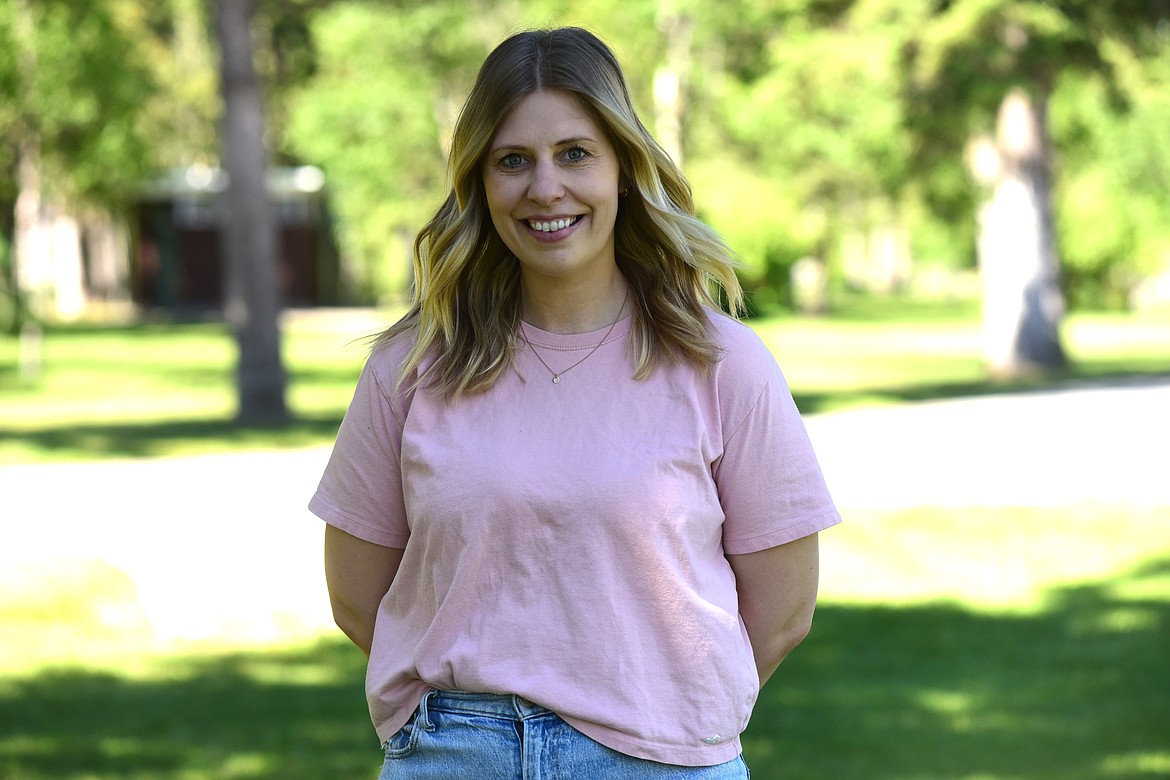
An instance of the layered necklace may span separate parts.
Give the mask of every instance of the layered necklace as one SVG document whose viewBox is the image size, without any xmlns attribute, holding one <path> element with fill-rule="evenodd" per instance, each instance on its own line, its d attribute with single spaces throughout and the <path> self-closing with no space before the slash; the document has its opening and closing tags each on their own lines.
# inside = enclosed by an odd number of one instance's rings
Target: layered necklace
<svg viewBox="0 0 1170 780">
<path fill-rule="evenodd" d="M 606 342 L 619 321 L 620 321 L 629 297 L 629 289 L 628 286 L 620 308 L 617 317 L 609 327 L 600 341 L 583 357 L 568 367 L 558 372 L 551 368 L 532 343 L 524 329 L 524 323 L 520 321 L 520 332 L 521 336 L 542 365 L 548 370 L 552 377 L 552 384 L 559 384 L 562 376 L 574 368 L 580 365 L 590 357 Z"/>
</svg>

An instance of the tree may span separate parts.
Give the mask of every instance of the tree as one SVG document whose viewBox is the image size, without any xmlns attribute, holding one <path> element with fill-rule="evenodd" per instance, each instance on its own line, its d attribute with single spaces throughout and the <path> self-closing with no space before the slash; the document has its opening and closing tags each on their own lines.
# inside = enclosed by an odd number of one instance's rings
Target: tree
<svg viewBox="0 0 1170 780">
<path fill-rule="evenodd" d="M 1071 306 L 1122 309 L 1152 303 L 1157 275 L 1170 270 L 1170 198 L 1170 146 L 1165 141 L 1170 117 L 1170 24 L 1154 31 L 1154 36 L 1161 39 L 1162 53 L 1153 59 L 1127 62 L 1112 85 L 1102 74 L 1075 75 L 1062 79 L 1054 98 L 1050 121 L 1061 152 L 1062 176 L 1057 180 L 1056 209 L 1065 287 Z M 1115 92 L 1123 92 L 1128 109 L 1119 112 Z"/>
<path fill-rule="evenodd" d="M 1169 0 L 1078 2 L 991 0 L 732 0 L 718 3 L 665 0 L 511 0 L 485 16 L 486 0 L 436 4 L 350 0 L 267 0 L 311 11 L 297 34 L 311 37 L 312 65 L 302 88 L 293 87 L 283 153 L 325 167 L 357 296 L 370 302 L 406 283 L 410 237 L 441 197 L 445 135 L 482 56 L 510 30 L 529 25 L 577 23 L 598 31 L 619 53 L 641 111 L 661 139 L 682 157 L 701 211 L 742 255 L 759 301 L 782 303 L 790 265 L 804 254 L 838 262 L 859 245 L 868 262 L 890 260 L 889 287 L 903 280 L 911 254 L 968 266 L 980 249 L 988 288 L 987 318 L 1002 357 L 989 360 L 1002 374 L 1060 365 L 1065 360 L 1059 330 L 1063 312 L 1061 249 L 1069 253 L 1051 191 L 1060 189 L 1064 135 L 1053 136 L 1050 118 L 1069 74 L 1087 73 L 1108 83 L 1127 68 L 1145 69 L 1143 56 L 1159 44 L 1153 23 Z M 1034 142 L 1031 156 L 1014 158 L 993 127 L 999 115 L 1025 118 Z M 981 193 L 964 165 L 979 136 L 994 154 L 996 182 Z M 1091 259 L 1071 254 L 1104 279 L 1125 236 L 1106 247 L 1098 244 Z M 1138 124 L 1097 124 L 1099 149 L 1111 148 L 1113 134 L 1138 132 Z M 1142 129 L 1157 125 L 1161 103 L 1146 101 Z M 1159 213 L 1153 193 L 1146 200 L 1149 214 Z M 1121 112 L 1122 101 L 1104 109 L 1110 117 Z"/>
<path fill-rule="evenodd" d="M 409 282 L 411 238 L 443 199 L 446 145 L 455 117 L 486 54 L 507 35 L 521 28 L 575 23 L 596 31 L 614 47 L 628 73 L 632 90 L 648 121 L 654 116 L 653 75 L 665 59 L 666 36 L 657 26 L 666 0 L 466 0 L 448 3 L 372 2 L 364 0 L 319 1 L 307 16 L 315 57 L 313 73 L 301 86 L 292 88 L 283 151 L 292 157 L 311 161 L 325 170 L 337 219 L 350 297 L 371 303 L 400 290 Z M 673 5 L 680 14 L 697 3 L 680 0 Z M 309 6 L 312 0 L 285 0 Z M 679 47 L 680 59 L 685 59 L 685 47 Z"/>
<path fill-rule="evenodd" d="M 336 3 L 312 16 L 310 27 L 317 53 L 316 74 L 292 95 L 287 139 L 289 152 L 324 168 L 340 226 L 342 248 L 349 264 L 350 297 L 371 303 L 389 291 L 403 289 L 408 280 L 411 238 L 441 200 L 445 168 L 445 138 L 489 44 L 473 32 L 476 20 L 466 4 L 409 4 L 405 7 L 356 2 Z"/>
<path fill-rule="evenodd" d="M 210 18 L 211 6 L 206 0 L 164 0 L 156 3 L 142 4 L 150 15 L 149 26 L 151 33 L 139 42 L 148 54 L 156 88 L 141 109 L 142 124 L 149 131 L 152 168 L 160 170 L 196 165 L 215 166 L 218 160 L 219 142 L 217 123 L 222 108 L 213 32 Z"/>
<path fill-rule="evenodd" d="M 900 41 L 905 37 L 904 14 L 895 2 L 866 0 L 850 3 L 809 0 L 779 4 L 749 0 L 704 5 L 699 49 L 704 60 L 694 105 L 701 107 L 691 119 L 694 135 L 708 138 L 705 149 L 695 154 L 700 203 L 749 264 L 745 283 L 758 305 L 785 304 L 792 265 L 807 254 L 838 267 L 859 253 L 865 262 L 875 258 L 879 235 L 905 242 L 898 226 L 906 193 L 905 171 L 908 146 L 903 129 L 896 68 Z M 891 263 L 884 284 L 897 284 L 897 263 Z M 863 246 L 861 253 L 847 250 L 847 244 Z M 905 250 L 883 254 L 905 256 Z"/>
<path fill-rule="evenodd" d="M 916 142 L 916 163 L 920 172 L 938 166 L 951 171 L 966 147 L 990 194 L 981 210 L 979 248 L 981 269 L 985 282 L 986 354 L 993 372 L 1007 377 L 1038 369 L 1060 368 L 1067 360 L 1059 336 L 1064 307 L 1053 213 L 1054 152 L 1048 120 L 1049 101 L 1063 71 L 1111 73 L 1129 54 L 1149 47 L 1152 28 L 1166 17 L 1170 3 L 1164 1 L 1024 2 L 1017 0 L 930 0 L 919 3 L 915 32 L 905 48 L 905 99 Z M 951 209 L 965 198 L 954 188 L 936 187 L 936 204 Z M 999 117 L 995 133 L 987 132 L 989 117 Z M 984 139 L 969 147 L 982 130 Z"/>
<path fill-rule="evenodd" d="M 972 166 L 977 178 L 992 189 L 992 194 L 979 211 L 978 257 L 983 286 L 984 356 L 995 374 L 1012 377 L 1037 368 L 1059 368 L 1067 363 L 1058 331 L 1065 307 L 1059 276 L 1060 267 L 1052 205 L 1051 142 L 1047 134 L 1046 105 L 1019 88 L 1009 93 L 1000 106 L 994 140 L 984 138 L 972 148 Z"/>
<path fill-rule="evenodd" d="M 285 400 L 286 378 L 282 362 L 279 318 L 281 307 L 277 277 L 277 225 L 266 187 L 267 153 L 265 144 L 264 101 L 254 65 L 251 32 L 252 4 L 249 0 L 216 0 L 216 28 L 220 49 L 221 92 L 223 96 L 222 141 L 224 166 L 230 179 L 225 198 L 224 254 L 226 259 L 225 316 L 234 333 L 238 346 L 237 380 L 239 421 L 251 423 L 281 422 L 289 418 Z"/>
<path fill-rule="evenodd" d="M 135 42 L 146 33 L 138 4 L 127 0 L 82 5 L 30 0 L 13 0 L 0 6 L 0 118 L 0 199 L 14 205 L 8 258 L 5 291 L 13 325 L 18 329 L 32 307 L 35 315 L 75 313 L 84 302 L 82 257 L 76 213 L 88 205 L 117 213 L 124 209 L 146 169 L 147 149 L 138 120 L 138 109 L 154 89 L 150 73 Z"/>
</svg>

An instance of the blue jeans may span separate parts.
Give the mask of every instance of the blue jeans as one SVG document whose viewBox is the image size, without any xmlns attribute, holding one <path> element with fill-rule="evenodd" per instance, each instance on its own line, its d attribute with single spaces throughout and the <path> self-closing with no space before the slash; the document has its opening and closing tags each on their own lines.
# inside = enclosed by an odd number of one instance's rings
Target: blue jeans
<svg viewBox="0 0 1170 780">
<path fill-rule="evenodd" d="M 428 691 L 412 720 L 386 743 L 381 780 L 594 780 L 745 780 L 750 774 L 741 757 L 717 766 L 691 767 L 670 765 L 628 756 L 603 746 L 568 725 L 553 712 L 516 696 L 446 691 Z"/>
</svg>

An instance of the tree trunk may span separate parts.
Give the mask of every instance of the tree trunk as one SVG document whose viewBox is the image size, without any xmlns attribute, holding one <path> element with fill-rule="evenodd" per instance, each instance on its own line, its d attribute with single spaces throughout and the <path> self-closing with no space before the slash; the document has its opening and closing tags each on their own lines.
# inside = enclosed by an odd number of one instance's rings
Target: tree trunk
<svg viewBox="0 0 1170 780">
<path fill-rule="evenodd" d="M 11 283 L 10 288 L 12 315 L 11 332 L 23 334 L 28 332 L 24 326 L 39 327 L 29 310 L 30 284 L 35 256 L 32 243 L 36 235 L 41 216 L 40 149 L 39 136 L 24 117 L 16 123 L 16 155 L 17 193 L 13 216 L 13 244 L 11 248 Z M 16 54 L 19 96 L 22 114 L 32 102 L 37 68 L 37 59 L 34 20 L 27 0 L 17 0 L 12 6 L 15 39 L 19 44 Z"/>
<path fill-rule="evenodd" d="M 106 304 L 129 305 L 130 301 L 129 291 L 131 283 L 130 250 L 126 227 L 122 219 L 105 210 L 89 209 L 81 217 L 85 264 L 86 294 L 91 305 L 96 301 Z"/>
<path fill-rule="evenodd" d="M 44 317 L 42 272 L 37 263 L 48 252 L 42 240 L 46 233 L 42 217 L 39 158 L 39 145 L 36 138 L 29 135 L 17 144 L 17 173 L 18 193 L 14 207 L 14 238 L 13 243 L 14 289 L 18 296 L 17 310 L 21 324 L 30 313 L 36 318 Z M 36 309 L 35 314 L 29 309 Z"/>
<path fill-rule="evenodd" d="M 230 181 L 225 196 L 226 218 L 223 235 L 226 272 L 225 296 L 227 321 L 234 331 L 238 347 L 237 381 L 239 421 L 250 423 L 282 422 L 288 418 L 285 396 L 286 378 L 281 357 L 279 316 L 281 307 L 277 263 L 278 239 L 275 215 L 267 193 L 263 98 L 254 66 L 250 30 L 252 0 L 215 0 L 221 67 L 221 90 L 223 98 L 222 141 L 224 164 Z"/>
<path fill-rule="evenodd" d="M 979 260 L 984 289 L 984 322 L 985 358 L 995 375 L 1008 378 L 1065 366 L 1067 362 L 1059 332 L 1065 306 L 1059 282 L 1059 265 L 1053 221 L 1045 97 L 1031 98 L 1021 91 L 1013 91 L 1004 99 L 999 112 L 996 141 L 989 154 L 995 161 L 994 192 L 980 212 Z"/>
<path fill-rule="evenodd" d="M 657 70 L 654 77 L 653 90 L 655 117 L 655 135 L 665 150 L 679 168 L 684 165 L 683 118 L 685 111 L 688 72 L 690 67 L 694 20 L 688 13 L 679 10 L 673 0 L 658 3 L 658 25 L 666 37 L 666 60 Z"/>
<path fill-rule="evenodd" d="M 40 230 L 41 212 L 39 161 L 39 146 L 31 136 L 19 145 L 17 166 L 19 191 L 14 209 L 13 284 L 13 319 L 10 331 L 19 335 L 19 377 L 26 382 L 39 376 L 43 359 L 43 334 L 39 318 L 43 313 L 29 310 L 38 303 L 30 303 L 30 298 L 39 298 L 34 284 L 37 254 L 36 239 L 44 232 Z"/>
</svg>

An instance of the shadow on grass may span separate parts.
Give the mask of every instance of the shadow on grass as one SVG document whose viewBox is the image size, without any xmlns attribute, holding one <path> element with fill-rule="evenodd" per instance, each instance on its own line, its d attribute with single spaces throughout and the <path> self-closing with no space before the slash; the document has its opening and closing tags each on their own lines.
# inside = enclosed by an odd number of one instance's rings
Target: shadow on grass
<svg viewBox="0 0 1170 780">
<path fill-rule="evenodd" d="M 1170 557 L 1111 580 L 1055 591 L 1047 610 L 1035 615 L 989 615 L 946 604 L 896 607 L 826 604 L 819 610 L 812 636 L 784 665 L 762 697 L 743 743 L 755 780 L 1027 778 L 1050 780 L 1165 777 L 1170 768 L 1170 673 L 1165 654 L 1170 642 Z M 284 780 L 375 778 L 380 759 L 362 699 L 363 658 L 340 639 L 302 650 L 177 659 L 163 679 L 136 679 L 79 671 L 58 671 L 0 683 L 0 776 L 13 780 L 277 778 Z"/>
<path fill-rule="evenodd" d="M 340 641 L 326 641 L 304 651 L 220 656 L 176 661 L 163 679 L 135 679 L 83 671 L 49 671 L 33 678 L 0 683 L 0 776 L 12 780 L 147 778 L 301 778 L 375 778 L 381 757 L 365 708 L 362 689 L 364 659 L 357 650 Z"/>
<path fill-rule="evenodd" d="M 244 425 L 229 419 L 197 419 L 147 423 L 118 422 L 79 424 L 32 429 L 0 426 L 0 440 L 9 450 L 32 454 L 26 460 L 36 460 L 40 456 L 53 460 L 166 456 L 178 453 L 237 451 L 248 448 L 293 448 L 328 444 L 334 439 L 343 414 L 300 415 L 288 423 L 276 425 Z M 0 463 L 6 458 L 0 448 Z"/>
<path fill-rule="evenodd" d="M 762 697 L 743 741 L 754 780 L 958 778 L 1024 778 L 1043 780 L 1170 777 L 1170 667 L 1165 660 L 1170 641 L 1170 558 L 1153 562 L 1114 580 L 1057 590 L 1041 614 L 1004 615 L 972 613 L 956 606 L 856 607 L 828 605 L 818 610 L 812 635 L 783 666 Z"/>
<path fill-rule="evenodd" d="M 946 400 L 1035 392 L 1045 392 L 1071 390 L 1088 387 L 1129 387 L 1170 384 L 1170 372 L 1159 369 L 1147 372 L 1077 371 L 1062 372 L 1058 375 L 1008 381 L 989 379 L 966 382 L 939 383 L 904 386 L 866 388 L 852 391 L 810 392 L 794 389 L 794 399 L 803 414 L 833 411 L 867 405 Z"/>
<path fill-rule="evenodd" d="M 4 452 L 17 453 L 19 461 L 149 457 L 254 448 L 292 448 L 329 445 L 334 440 L 344 409 L 333 414 L 301 414 L 284 425 L 243 425 L 229 419 L 194 419 L 144 423 L 122 422 L 76 424 L 38 428 L 0 425 L 0 464 L 13 459 Z M 804 415 L 869 405 L 965 398 L 1012 393 L 1059 390 L 1087 386 L 1133 386 L 1170 383 L 1170 374 L 1165 373 L 1070 376 L 1060 381 L 998 383 L 988 381 L 817 393 L 795 391 L 795 400 Z"/>
</svg>

